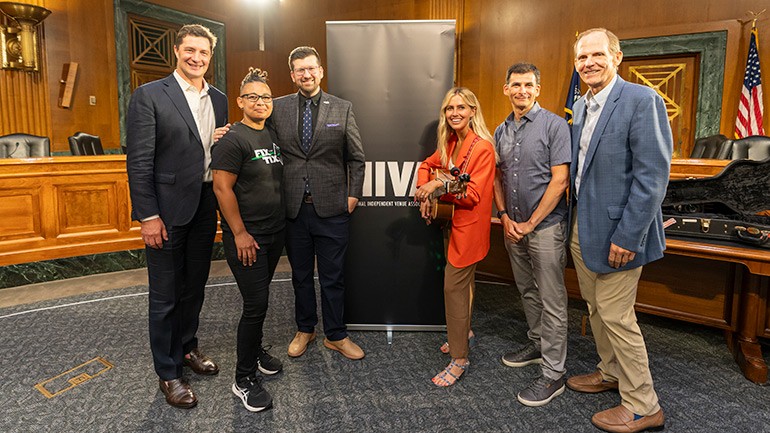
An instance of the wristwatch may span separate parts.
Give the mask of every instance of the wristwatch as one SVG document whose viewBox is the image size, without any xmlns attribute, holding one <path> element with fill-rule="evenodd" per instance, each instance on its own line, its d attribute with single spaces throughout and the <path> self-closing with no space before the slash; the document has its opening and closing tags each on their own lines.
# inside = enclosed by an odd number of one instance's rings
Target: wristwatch
<svg viewBox="0 0 770 433">
<path fill-rule="evenodd" d="M 500 219 L 503 215 L 507 214 L 507 210 L 503 209 L 504 210 L 499 210 L 497 213 L 497 218 Z"/>
</svg>

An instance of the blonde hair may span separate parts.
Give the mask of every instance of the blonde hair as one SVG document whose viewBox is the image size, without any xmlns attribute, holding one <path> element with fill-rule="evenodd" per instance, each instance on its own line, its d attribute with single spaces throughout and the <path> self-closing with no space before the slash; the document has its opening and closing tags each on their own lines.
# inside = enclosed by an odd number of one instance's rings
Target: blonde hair
<svg viewBox="0 0 770 433">
<path fill-rule="evenodd" d="M 613 56 L 621 51 L 620 42 L 618 37 L 614 33 L 610 31 L 605 28 L 591 28 L 580 33 L 577 37 L 575 42 L 573 46 L 573 51 L 576 57 L 578 44 L 582 38 L 590 34 L 595 32 L 604 33 L 607 37 L 609 42 L 608 45 L 610 55 Z"/>
<path fill-rule="evenodd" d="M 448 91 L 443 100 L 441 106 L 437 131 L 437 149 L 443 166 L 447 166 L 449 161 L 448 148 L 448 143 L 452 135 L 456 135 L 455 131 L 447 124 L 445 110 L 453 96 L 460 96 L 464 103 L 475 110 L 475 114 L 470 118 L 469 125 L 476 135 L 494 144 L 494 140 L 485 123 L 479 102 L 475 94 L 467 88 L 463 87 L 454 87 Z M 497 161 L 497 155 L 495 157 Z"/>
</svg>

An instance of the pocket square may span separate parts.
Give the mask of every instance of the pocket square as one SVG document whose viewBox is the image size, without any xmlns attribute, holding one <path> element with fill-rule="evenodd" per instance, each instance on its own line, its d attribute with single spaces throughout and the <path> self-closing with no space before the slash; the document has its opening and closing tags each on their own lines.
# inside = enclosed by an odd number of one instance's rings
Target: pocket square
<svg viewBox="0 0 770 433">
<path fill-rule="evenodd" d="M 327 122 L 326 127 L 337 127 L 341 125 L 338 123 L 328 123 Z"/>
</svg>

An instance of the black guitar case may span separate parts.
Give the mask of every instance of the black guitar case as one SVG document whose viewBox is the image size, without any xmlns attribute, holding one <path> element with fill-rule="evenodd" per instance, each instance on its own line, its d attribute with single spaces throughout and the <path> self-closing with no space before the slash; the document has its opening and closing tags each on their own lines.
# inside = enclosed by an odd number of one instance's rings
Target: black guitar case
<svg viewBox="0 0 770 433">
<path fill-rule="evenodd" d="M 707 178 L 670 180 L 662 207 L 667 235 L 732 241 L 770 249 L 770 158 L 763 161 L 743 160 L 736 160 L 730 163 L 718 174 Z"/>
</svg>

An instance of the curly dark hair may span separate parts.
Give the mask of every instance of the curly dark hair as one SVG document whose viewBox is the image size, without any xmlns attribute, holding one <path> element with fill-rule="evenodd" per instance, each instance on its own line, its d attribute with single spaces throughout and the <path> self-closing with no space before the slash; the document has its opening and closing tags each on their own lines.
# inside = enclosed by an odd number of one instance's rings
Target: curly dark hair
<svg viewBox="0 0 770 433">
<path fill-rule="evenodd" d="M 246 84 L 254 82 L 259 82 L 267 84 L 268 72 L 263 70 L 259 68 L 250 67 L 248 72 L 242 81 L 240 87 L 241 91 Z"/>
</svg>

